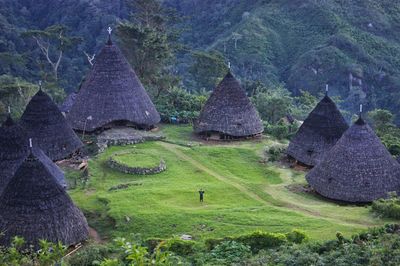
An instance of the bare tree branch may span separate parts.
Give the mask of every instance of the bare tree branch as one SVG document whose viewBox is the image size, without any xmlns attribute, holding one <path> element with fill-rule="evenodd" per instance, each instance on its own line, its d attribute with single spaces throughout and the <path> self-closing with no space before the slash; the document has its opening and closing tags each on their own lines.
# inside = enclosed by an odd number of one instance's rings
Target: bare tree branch
<svg viewBox="0 0 400 266">
<path fill-rule="evenodd" d="M 93 66 L 93 61 L 95 57 L 95 55 L 94 53 L 91 57 L 87 52 L 83 51 L 83 52 L 87 58 L 88 61 L 91 66 Z"/>
</svg>

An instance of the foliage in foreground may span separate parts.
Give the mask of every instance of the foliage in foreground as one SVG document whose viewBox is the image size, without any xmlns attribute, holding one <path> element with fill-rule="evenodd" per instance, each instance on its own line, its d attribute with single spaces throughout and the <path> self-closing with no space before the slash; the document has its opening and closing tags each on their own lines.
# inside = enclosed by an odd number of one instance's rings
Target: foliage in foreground
<svg viewBox="0 0 400 266">
<path fill-rule="evenodd" d="M 27 247 L 24 239 L 16 236 L 11 243 L 10 247 L 0 247 L 0 265 L 23 265 L 27 266 L 34 265 L 40 265 L 42 266 L 53 265 L 61 260 L 64 255 L 66 251 L 66 247 L 61 244 L 63 243 L 51 243 L 44 240 L 39 240 L 39 248 L 37 251 L 31 246 Z"/>
<path fill-rule="evenodd" d="M 400 265 L 400 225 L 387 225 L 384 227 L 371 229 L 363 233 L 356 235 L 349 239 L 344 238 L 340 233 L 337 233 L 337 239 L 319 243 L 310 243 L 299 245 L 286 245 L 282 246 L 277 249 L 264 250 L 255 256 L 241 263 L 240 265 L 286 265 L 290 266 L 315 265 L 333 265 L 337 266 L 342 265 Z"/>
<path fill-rule="evenodd" d="M 295 230 L 286 234 L 262 232 L 255 232 L 251 234 L 221 239 L 208 240 L 205 247 L 194 241 L 187 241 L 175 239 L 142 242 L 138 236 L 133 234 L 131 238 L 116 238 L 113 243 L 106 246 L 100 245 L 89 245 L 70 257 L 63 259 L 63 265 L 81 265 L 119 266 L 132 265 L 144 266 L 152 265 L 287 265 L 400 265 L 400 225 L 392 224 L 377 228 L 372 228 L 362 233 L 346 238 L 340 233 L 336 233 L 336 239 L 323 242 L 308 242 L 305 235 L 301 231 Z M 45 241 L 40 241 L 40 251 L 34 252 L 30 249 L 24 249 L 24 240 L 16 236 L 10 248 L 0 248 L 0 265 L 53 265 L 61 260 L 66 248 L 60 244 L 52 244 Z"/>
</svg>

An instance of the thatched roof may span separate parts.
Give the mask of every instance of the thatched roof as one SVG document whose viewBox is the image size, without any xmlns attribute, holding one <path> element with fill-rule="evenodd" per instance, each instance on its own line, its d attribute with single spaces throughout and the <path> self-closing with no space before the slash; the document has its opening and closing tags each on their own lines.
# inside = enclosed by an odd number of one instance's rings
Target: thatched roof
<svg viewBox="0 0 400 266">
<path fill-rule="evenodd" d="M 29 154 L 29 145 L 28 138 L 23 129 L 9 117 L 7 119 L 0 128 L 0 195 L 18 168 L 27 157 Z M 66 184 L 63 172 L 46 156 L 43 153 L 40 149 L 34 147 L 33 152 L 42 159 L 51 171 L 61 186 L 66 187 Z"/>
<path fill-rule="evenodd" d="M 88 236 L 88 226 L 85 218 L 81 211 L 74 205 L 71 199 L 63 188 L 57 183 L 52 171 L 48 166 L 41 155 L 37 155 L 31 152 L 19 167 L 15 174 L 9 182 L 0 198 L 0 230 L 4 235 L 0 236 L 0 245 L 8 246 L 13 236 L 22 236 L 28 243 L 37 247 L 38 240 L 43 239 L 53 242 L 60 241 L 68 246 L 85 240 Z"/>
<path fill-rule="evenodd" d="M 130 122 L 144 128 L 152 127 L 160 121 L 160 116 L 137 76 L 117 46 L 109 40 L 96 58 L 94 64 L 80 90 L 71 109 L 67 116 L 67 119 L 74 129 L 82 131 L 85 130 L 91 132 L 113 122 L 121 121 Z"/>
<path fill-rule="evenodd" d="M 348 125 L 335 104 L 327 94 L 317 105 L 312 111 L 300 127 L 296 134 L 292 139 L 287 150 L 287 154 L 302 163 L 311 166 L 318 164 L 322 159 L 325 153 L 331 149 L 342 135 L 348 128 Z"/>
<path fill-rule="evenodd" d="M 355 124 L 347 130 L 333 148 L 327 153 L 323 160 L 308 173 L 306 177 L 307 181 L 319 194 L 332 199 L 351 202 L 370 202 L 381 197 L 385 197 L 388 192 L 396 191 L 400 191 L 400 166 L 390 154 L 371 128 L 360 117 Z"/>
<path fill-rule="evenodd" d="M 39 90 L 29 103 L 21 118 L 20 125 L 24 128 L 27 133 L 28 137 L 32 138 L 34 143 L 36 143 L 45 153 L 48 157 L 54 161 L 60 160 L 68 157 L 82 147 L 83 144 L 67 122 L 57 106 L 48 95 L 41 90 Z"/>
<path fill-rule="evenodd" d="M 65 113 L 65 114 L 69 112 L 77 96 L 77 93 L 73 92 L 67 96 L 63 103 L 59 108 L 61 112 Z"/>
<path fill-rule="evenodd" d="M 217 132 L 236 137 L 244 137 L 258 134 L 263 132 L 263 125 L 256 109 L 247 96 L 245 91 L 240 85 L 237 79 L 229 72 L 214 90 L 202 110 L 199 117 L 194 126 L 195 131 L 196 133 Z"/>
</svg>

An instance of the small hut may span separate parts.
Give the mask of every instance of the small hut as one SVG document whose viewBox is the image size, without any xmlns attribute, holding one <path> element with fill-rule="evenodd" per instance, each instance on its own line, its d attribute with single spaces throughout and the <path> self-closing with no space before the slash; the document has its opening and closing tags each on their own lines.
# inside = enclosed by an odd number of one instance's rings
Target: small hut
<svg viewBox="0 0 400 266">
<path fill-rule="evenodd" d="M 120 125 L 124 126 L 129 125 L 141 129 L 152 129 L 160 120 L 160 116 L 151 100 L 134 71 L 117 46 L 112 43 L 110 36 L 108 41 L 96 58 L 93 66 L 85 80 L 67 116 L 68 120 L 74 130 L 91 132 L 101 130 Z"/>
<path fill-rule="evenodd" d="M 88 238 L 88 225 L 84 216 L 80 210 L 74 205 L 71 199 L 66 192 L 56 181 L 54 174 L 47 164 L 44 155 L 37 154 L 30 152 L 26 159 L 21 164 L 14 175 L 9 182 L 0 198 L 0 231 L 2 234 L 0 238 L 0 245 L 9 246 L 14 236 L 18 236 L 23 237 L 26 241 L 27 245 L 32 245 L 37 248 L 39 239 L 43 239 L 53 242 L 59 241 L 68 246 L 78 243 Z"/>
<path fill-rule="evenodd" d="M 335 104 L 329 96 L 325 94 L 325 96 L 312 111 L 306 119 L 290 142 L 287 152 L 288 155 L 303 164 L 310 166 L 315 166 L 321 161 L 325 153 L 331 149 L 348 128 L 348 125 Z"/>
<path fill-rule="evenodd" d="M 234 139 L 251 137 L 259 135 L 263 132 L 263 125 L 256 109 L 247 96 L 245 91 L 240 85 L 239 81 L 229 72 L 214 90 L 204 106 L 197 121 L 195 122 L 194 127 L 195 132 L 208 138 L 209 137 L 221 139 Z"/>
<path fill-rule="evenodd" d="M 0 196 L 5 187 L 23 161 L 24 161 L 29 154 L 29 147 L 28 138 L 22 127 L 15 123 L 10 116 L 9 116 L 0 128 Z M 46 163 L 53 174 L 57 179 L 61 186 L 66 187 L 66 184 L 63 173 L 49 158 L 45 156 L 41 150 L 34 148 L 33 152 L 42 158 Z"/>
<path fill-rule="evenodd" d="M 57 106 L 47 94 L 40 89 L 31 100 L 27 106 L 21 118 L 20 124 L 27 134 L 45 153 L 48 157 L 54 161 L 57 161 L 68 157 L 81 148 L 83 144 L 67 122 Z"/>
<path fill-rule="evenodd" d="M 393 158 L 367 123 L 360 117 L 353 126 L 348 129 L 332 149 L 326 153 L 324 159 L 307 174 L 306 178 L 311 187 L 315 189 L 319 194 L 331 199 L 349 202 L 370 202 L 379 198 L 386 197 L 388 192 L 396 191 L 400 191 L 400 164 Z"/>
</svg>

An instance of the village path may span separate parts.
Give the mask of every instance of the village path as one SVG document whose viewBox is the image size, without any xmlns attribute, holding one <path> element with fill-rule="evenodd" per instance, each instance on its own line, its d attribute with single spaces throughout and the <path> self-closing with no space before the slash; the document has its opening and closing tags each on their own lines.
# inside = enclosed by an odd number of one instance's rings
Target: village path
<svg viewBox="0 0 400 266">
<path fill-rule="evenodd" d="M 159 142 L 160 145 L 177 156 L 179 158 L 189 163 L 198 169 L 203 171 L 224 183 L 234 187 L 250 198 L 264 205 L 266 205 L 286 211 L 289 209 L 301 214 L 327 220 L 335 223 L 350 226 L 372 226 L 376 225 L 360 220 L 351 220 L 343 219 L 339 217 L 322 214 L 316 211 L 311 210 L 303 206 L 298 205 L 293 203 L 282 200 L 277 193 L 271 193 L 270 195 L 276 200 L 281 203 L 280 206 L 273 205 L 272 203 L 265 200 L 239 183 L 235 182 L 232 178 L 237 179 L 241 179 L 237 177 L 228 177 L 224 176 L 209 168 L 205 166 L 198 161 L 186 154 L 181 151 L 179 145 L 177 145 L 165 142 Z M 272 186 L 271 185 L 271 189 L 267 189 L 271 192 L 277 189 Z M 283 179 L 286 181 L 290 180 L 290 177 L 288 177 Z M 282 185 L 288 185 L 285 181 Z"/>
</svg>

